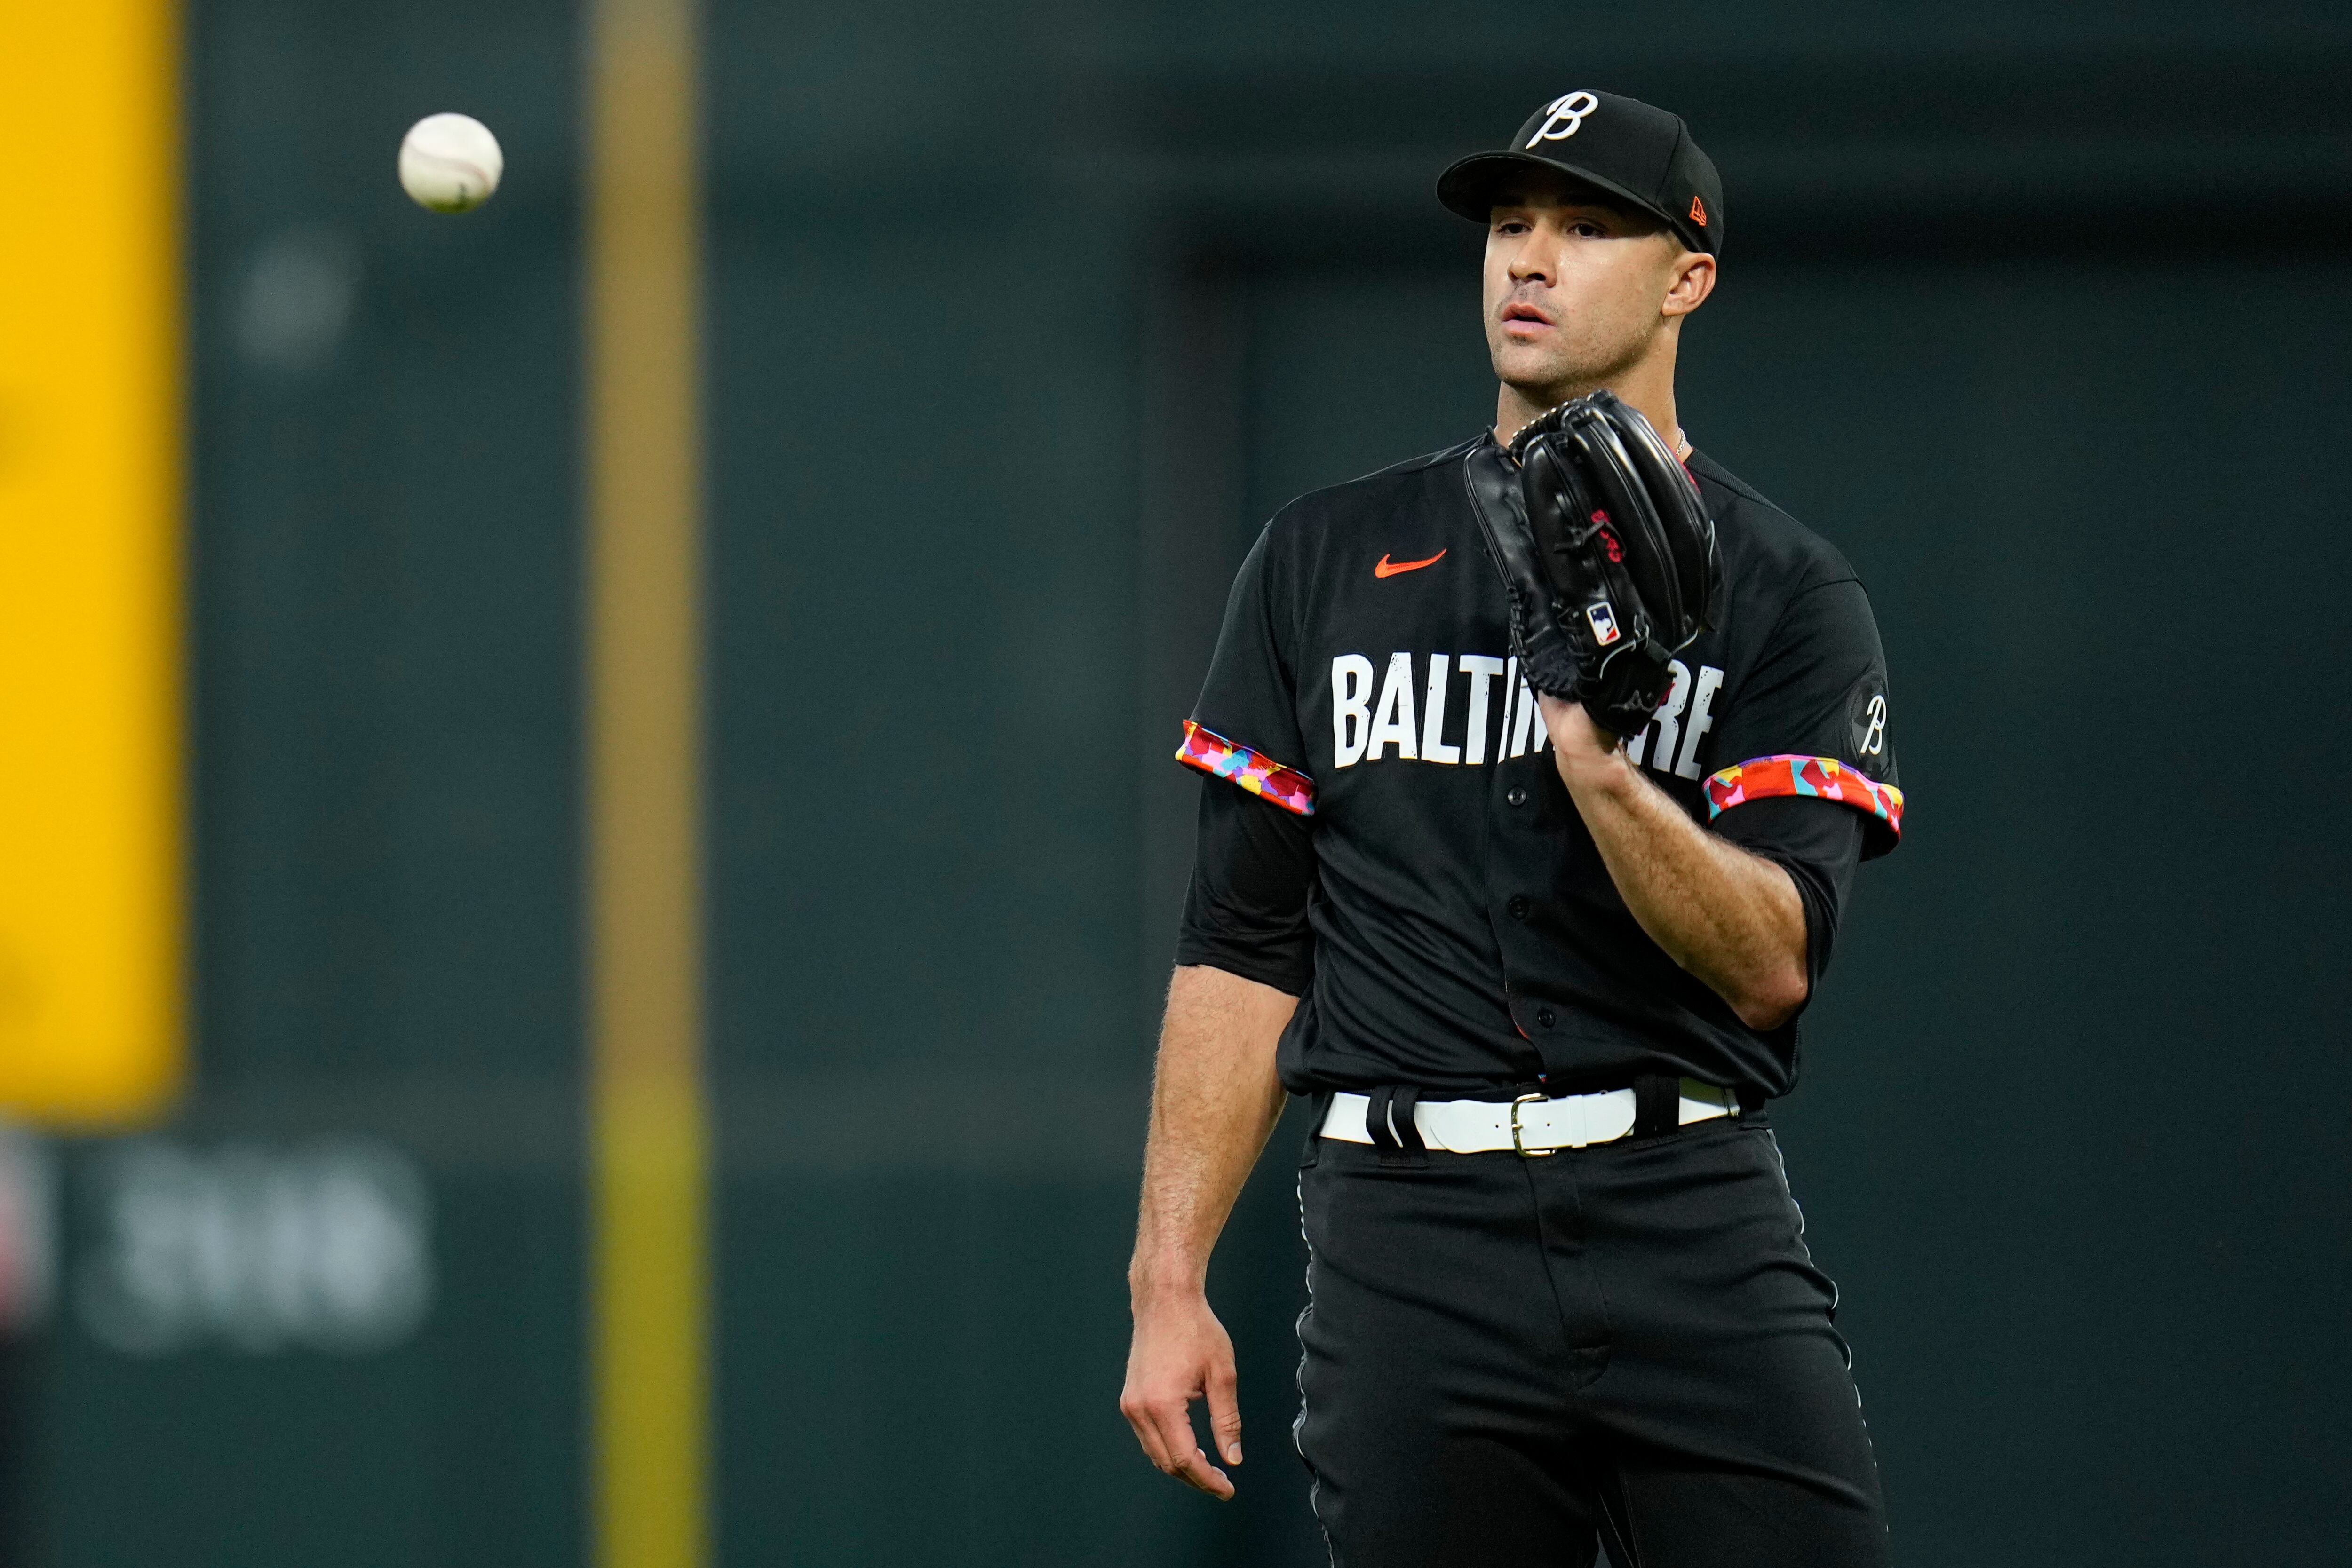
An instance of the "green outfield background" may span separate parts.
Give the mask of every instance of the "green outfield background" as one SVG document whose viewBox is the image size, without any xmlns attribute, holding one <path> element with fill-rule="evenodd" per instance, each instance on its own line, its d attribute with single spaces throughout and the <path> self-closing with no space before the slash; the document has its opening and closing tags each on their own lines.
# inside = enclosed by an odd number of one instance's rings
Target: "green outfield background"
<svg viewBox="0 0 2352 1568">
<path fill-rule="evenodd" d="M 2334 6 L 1809 5 L 1072 5 L 790 7 L 719 0 L 705 11 L 709 1080 L 716 1121 L 713 1562 L 729 1565 L 1320 1564 L 1287 1432 L 1301 1279 L 1286 1124 L 1241 1208 L 1211 1283 L 1239 1344 L 1251 1458 L 1223 1510 L 1151 1472 L 1118 1416 L 1128 1237 L 1154 1017 L 1181 894 L 1195 783 L 1169 761 L 1233 569 L 1258 523 L 1290 496 L 1472 434 L 1493 410 L 1475 317 L 1477 235 L 1430 198 L 1434 171 L 1570 85 L 1629 91 L 1685 113 L 1724 172 L 1729 235 L 1719 292 L 1685 334 L 1683 421 L 1696 443 L 1843 548 L 1870 584 L 1889 655 L 1909 837 L 1866 874 L 1804 1042 L 1804 1085 L 1773 1116 L 1850 1334 L 1903 1564 L 2158 1568 L 2335 1561 L 2352 1525 L 2346 935 L 2349 546 L 2335 461 L 2352 412 L 2352 27 Z M 572 6 L 197 0 L 185 20 L 194 1018 L 188 1099 L 154 1134 L 58 1144 L 58 1288 L 32 1355 L 23 1560 L 44 1568 L 569 1568 L 588 1553 L 583 1128 L 581 28 Z M 443 109 L 479 115 L 506 143 L 506 188 L 463 220 L 418 212 L 393 180 L 400 131 Z"/>
</svg>

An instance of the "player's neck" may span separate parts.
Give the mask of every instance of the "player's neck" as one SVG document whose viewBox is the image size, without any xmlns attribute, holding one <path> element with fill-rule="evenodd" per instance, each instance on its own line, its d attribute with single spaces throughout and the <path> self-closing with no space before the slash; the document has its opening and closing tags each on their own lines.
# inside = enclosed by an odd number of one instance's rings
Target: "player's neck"
<svg viewBox="0 0 2352 1568">
<path fill-rule="evenodd" d="M 1641 361 L 1619 372 L 1592 380 L 1538 388 L 1523 388 L 1507 383 L 1499 384 L 1495 432 L 1497 443 L 1507 445 L 1521 427 L 1554 406 L 1596 391 L 1608 390 L 1641 413 L 1681 457 L 1688 457 L 1690 449 L 1678 425 L 1672 360 Z"/>
</svg>

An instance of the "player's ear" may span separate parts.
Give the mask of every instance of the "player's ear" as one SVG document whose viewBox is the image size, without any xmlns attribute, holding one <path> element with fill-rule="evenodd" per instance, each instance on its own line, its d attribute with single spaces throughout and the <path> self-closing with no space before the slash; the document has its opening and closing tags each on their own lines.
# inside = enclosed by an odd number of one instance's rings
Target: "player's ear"
<svg viewBox="0 0 2352 1568">
<path fill-rule="evenodd" d="M 1697 309 L 1711 293 L 1717 274 L 1715 256 L 1704 252 L 1683 250 L 1672 264 L 1668 277 L 1668 286 L 1661 307 L 1663 314 L 1672 318 L 1685 316 Z"/>
</svg>

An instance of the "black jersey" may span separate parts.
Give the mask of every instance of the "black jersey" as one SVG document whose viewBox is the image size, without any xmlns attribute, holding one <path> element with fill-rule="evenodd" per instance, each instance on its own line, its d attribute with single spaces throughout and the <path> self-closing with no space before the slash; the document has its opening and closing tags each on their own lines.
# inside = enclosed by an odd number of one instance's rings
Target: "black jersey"
<svg viewBox="0 0 2352 1568">
<path fill-rule="evenodd" d="M 1234 786 L 1204 781 L 1204 841 L 1178 959 L 1228 968 L 1303 996 L 1281 1048 L 1282 1080 L 1295 1092 L 1408 1083 L 1463 1094 L 1617 1082 L 1662 1071 L 1777 1095 L 1794 1082 L 1795 1023 L 1758 1032 L 1651 940 L 1625 907 L 1556 768 L 1535 699 L 1509 653 L 1506 594 L 1471 506 L 1466 465 L 1501 462 L 1490 436 L 1296 500 L 1272 519 L 1242 568 L 1179 758 Z M 1717 525 L 1727 591 L 1721 623 L 1680 653 L 1667 700 L 1628 754 L 1696 820 L 1790 867 L 1806 906 L 1811 967 L 1819 976 L 1853 861 L 1888 852 L 1902 831 L 1881 641 L 1862 583 L 1837 551 L 1706 457 L 1689 462 Z"/>
</svg>

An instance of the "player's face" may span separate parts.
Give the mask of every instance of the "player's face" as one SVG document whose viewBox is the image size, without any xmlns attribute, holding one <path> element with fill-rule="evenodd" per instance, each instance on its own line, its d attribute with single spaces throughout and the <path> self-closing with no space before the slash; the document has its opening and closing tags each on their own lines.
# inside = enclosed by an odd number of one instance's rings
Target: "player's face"
<svg viewBox="0 0 2352 1568">
<path fill-rule="evenodd" d="M 1656 221 L 1585 198 L 1563 182 L 1559 187 L 1509 193 L 1493 208 L 1485 259 L 1485 324 L 1496 377 L 1541 406 L 1612 382 L 1648 354 L 1673 321 L 1696 303 L 1677 298 L 1690 291 L 1691 254 Z"/>
</svg>

